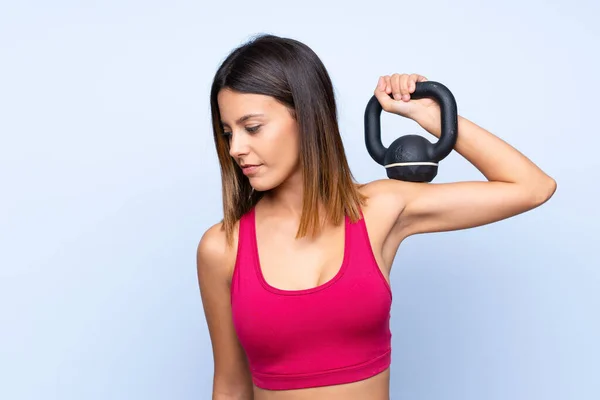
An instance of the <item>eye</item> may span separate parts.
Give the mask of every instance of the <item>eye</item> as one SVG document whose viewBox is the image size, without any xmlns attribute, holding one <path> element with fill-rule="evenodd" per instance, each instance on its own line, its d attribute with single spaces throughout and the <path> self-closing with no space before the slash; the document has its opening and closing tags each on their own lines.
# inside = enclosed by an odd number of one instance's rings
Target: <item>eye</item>
<svg viewBox="0 0 600 400">
<path fill-rule="evenodd" d="M 245 128 L 247 132 L 251 133 L 255 133 L 259 130 L 262 125 L 255 125 L 257 126 L 247 127 Z M 230 138 L 232 134 L 232 132 L 224 131 L 222 132 L 222 136 L 226 138 Z"/>
</svg>

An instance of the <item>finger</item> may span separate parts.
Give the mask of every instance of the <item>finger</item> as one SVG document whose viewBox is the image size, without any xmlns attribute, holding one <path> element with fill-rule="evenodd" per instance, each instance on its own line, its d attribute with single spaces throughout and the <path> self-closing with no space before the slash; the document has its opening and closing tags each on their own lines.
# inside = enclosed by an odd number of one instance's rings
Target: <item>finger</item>
<svg viewBox="0 0 600 400">
<path fill-rule="evenodd" d="M 389 81 L 388 77 L 384 76 L 380 76 L 378 80 L 377 85 L 375 89 L 374 93 L 380 92 L 384 94 L 387 94 L 388 86 L 389 86 L 388 81 Z"/>
<path fill-rule="evenodd" d="M 382 78 L 384 78 L 385 84 L 385 93 L 389 95 L 390 94 L 392 89 L 391 84 L 391 80 L 389 75 L 386 75 Z"/>
<path fill-rule="evenodd" d="M 416 82 L 419 82 L 420 76 L 419 74 L 412 74 L 410 75 L 409 84 L 409 92 L 412 93 L 416 90 Z"/>
<path fill-rule="evenodd" d="M 391 110 L 393 100 L 388 93 L 388 89 L 392 87 L 387 85 L 389 80 L 385 77 L 380 77 L 381 86 L 378 85 L 374 93 L 375 96 L 379 102 L 383 110 L 387 111 Z"/>
<path fill-rule="evenodd" d="M 384 76 L 380 76 L 378 80 L 376 90 L 379 91 L 384 91 L 386 86 L 386 83 L 383 77 Z"/>
<path fill-rule="evenodd" d="M 403 74 L 401 77 L 400 82 L 401 88 L 402 100 L 406 101 L 410 100 L 409 84 L 409 80 L 410 76 L 407 74 Z"/>
<path fill-rule="evenodd" d="M 400 100 L 402 95 L 401 90 L 401 85 L 400 81 L 401 75 L 396 73 L 394 74 L 393 74 L 391 78 L 392 86 L 392 91 L 394 99 L 399 100 Z"/>
</svg>

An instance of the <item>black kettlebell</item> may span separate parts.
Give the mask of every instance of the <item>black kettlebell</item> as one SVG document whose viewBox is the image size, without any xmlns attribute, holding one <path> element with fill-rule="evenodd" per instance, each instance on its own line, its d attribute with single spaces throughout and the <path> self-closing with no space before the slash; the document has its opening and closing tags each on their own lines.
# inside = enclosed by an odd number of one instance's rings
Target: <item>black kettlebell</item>
<svg viewBox="0 0 600 400">
<path fill-rule="evenodd" d="M 368 103 L 365 112 L 364 120 L 365 124 L 365 140 L 367 149 L 371 157 L 378 163 L 386 168 L 388 178 L 405 181 L 418 182 L 431 182 L 438 173 L 438 163 L 448 155 L 454 147 L 457 139 L 458 129 L 458 118 L 456 101 L 452 93 L 443 84 L 432 81 L 416 82 L 415 92 L 411 94 L 411 99 L 431 98 L 440 105 L 441 113 L 441 136 L 435 144 L 423 137 L 415 134 L 402 136 L 397 139 L 386 149 L 382 143 L 381 136 L 380 119 L 382 108 L 377 98 L 373 96 Z"/>
</svg>

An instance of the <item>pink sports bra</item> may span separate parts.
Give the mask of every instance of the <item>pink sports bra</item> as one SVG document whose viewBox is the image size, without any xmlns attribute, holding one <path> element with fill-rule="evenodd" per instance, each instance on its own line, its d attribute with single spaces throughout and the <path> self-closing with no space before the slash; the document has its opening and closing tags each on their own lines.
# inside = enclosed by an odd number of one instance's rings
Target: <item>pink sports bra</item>
<svg viewBox="0 0 600 400">
<path fill-rule="evenodd" d="M 253 381 L 256 386 L 270 390 L 286 390 L 340 384 L 362 380 L 384 371 L 391 363 L 391 333 L 389 326 L 392 292 L 377 264 L 370 245 L 364 217 L 354 224 L 345 216 L 345 249 L 341 268 L 334 278 L 317 287 L 303 290 L 282 290 L 269 285 L 262 274 L 258 255 L 255 230 L 255 209 L 253 208 L 240 219 L 238 250 L 231 286 L 231 301 L 234 325 L 239 340 L 247 356 Z"/>
</svg>

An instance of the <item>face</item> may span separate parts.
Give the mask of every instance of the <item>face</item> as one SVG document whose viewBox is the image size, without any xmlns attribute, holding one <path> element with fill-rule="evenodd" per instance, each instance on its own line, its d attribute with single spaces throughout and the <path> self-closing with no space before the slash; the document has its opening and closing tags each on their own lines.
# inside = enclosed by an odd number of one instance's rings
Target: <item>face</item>
<svg viewBox="0 0 600 400">
<path fill-rule="evenodd" d="M 299 134 L 297 124 L 286 107 L 269 96 L 254 94 L 239 93 L 228 89 L 222 89 L 218 96 L 218 102 L 224 133 L 230 144 L 230 155 L 241 168 L 254 189 L 258 191 L 265 191 L 270 190 L 289 180 L 297 180 L 300 173 L 299 162 L 300 147 L 299 142 Z"/>
</svg>

